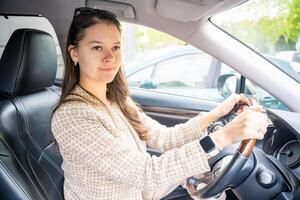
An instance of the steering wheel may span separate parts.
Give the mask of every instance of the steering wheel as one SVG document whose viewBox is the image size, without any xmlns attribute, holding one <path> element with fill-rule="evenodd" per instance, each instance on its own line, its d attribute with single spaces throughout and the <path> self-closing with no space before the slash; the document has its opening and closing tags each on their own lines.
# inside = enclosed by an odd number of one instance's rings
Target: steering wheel
<svg viewBox="0 0 300 200">
<path fill-rule="evenodd" d="M 256 139 L 248 139 L 242 141 L 238 149 L 232 158 L 229 162 L 229 163 L 217 176 L 210 180 L 210 182 L 205 186 L 196 192 L 196 195 L 201 198 L 207 198 L 215 196 L 221 193 L 232 184 L 233 180 L 240 172 L 244 166 L 248 159 L 256 143 Z M 236 105 L 230 113 L 218 120 L 217 120 L 215 124 L 225 123 L 224 126 L 236 116 L 235 113 L 237 110 L 241 108 L 241 106 L 246 106 L 244 105 Z M 195 189 L 197 185 L 193 185 L 196 186 Z"/>
</svg>

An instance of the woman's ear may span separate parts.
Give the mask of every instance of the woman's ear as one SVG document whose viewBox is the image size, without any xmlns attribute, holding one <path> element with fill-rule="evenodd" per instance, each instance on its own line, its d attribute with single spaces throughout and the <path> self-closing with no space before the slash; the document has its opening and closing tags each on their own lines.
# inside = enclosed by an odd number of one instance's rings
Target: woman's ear
<svg viewBox="0 0 300 200">
<path fill-rule="evenodd" d="M 78 62 L 78 54 L 76 46 L 72 45 L 69 45 L 68 50 L 68 51 L 73 62 L 76 63 Z"/>
</svg>

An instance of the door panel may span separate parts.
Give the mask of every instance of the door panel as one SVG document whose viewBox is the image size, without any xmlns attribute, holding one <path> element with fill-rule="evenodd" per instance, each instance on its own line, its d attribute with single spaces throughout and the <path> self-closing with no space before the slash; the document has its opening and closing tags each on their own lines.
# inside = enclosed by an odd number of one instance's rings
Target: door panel
<svg viewBox="0 0 300 200">
<path fill-rule="evenodd" d="M 131 96 L 144 110 L 148 114 L 155 119 L 159 119 L 158 121 L 163 124 L 171 126 L 175 125 L 179 122 L 183 122 L 203 111 L 207 112 L 219 104 L 213 101 L 198 99 L 199 98 L 187 97 L 178 95 L 170 94 L 148 90 L 137 88 L 131 88 L 130 90 Z"/>
</svg>

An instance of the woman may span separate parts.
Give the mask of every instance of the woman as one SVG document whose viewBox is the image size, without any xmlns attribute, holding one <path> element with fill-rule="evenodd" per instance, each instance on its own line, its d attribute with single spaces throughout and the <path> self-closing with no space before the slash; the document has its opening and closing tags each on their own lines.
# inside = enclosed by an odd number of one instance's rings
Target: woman
<svg viewBox="0 0 300 200">
<path fill-rule="evenodd" d="M 61 98 L 52 118 L 52 129 L 59 145 L 63 160 L 63 166 L 65 180 L 64 187 L 65 199 L 157 199 L 162 197 L 187 178 L 193 175 L 210 171 L 207 161 L 208 156 L 200 145 L 199 140 L 209 124 L 227 113 L 239 102 L 250 103 L 242 94 L 230 97 L 219 106 L 206 114 L 196 116 L 187 122 L 170 128 L 164 126 L 146 116 L 133 102 L 128 95 L 128 90 L 121 64 L 121 43 L 120 24 L 115 15 L 107 11 L 85 8 L 77 8 L 69 30 L 67 41 L 67 60 L 64 81 Z M 248 138 L 262 138 L 266 131 L 267 121 L 263 114 L 255 111 L 256 107 L 245 110 L 226 126 L 210 135 L 211 139 L 219 149 Z M 163 154 L 159 157 L 152 157 L 146 153 L 146 144 L 153 148 L 160 150 Z"/>
</svg>

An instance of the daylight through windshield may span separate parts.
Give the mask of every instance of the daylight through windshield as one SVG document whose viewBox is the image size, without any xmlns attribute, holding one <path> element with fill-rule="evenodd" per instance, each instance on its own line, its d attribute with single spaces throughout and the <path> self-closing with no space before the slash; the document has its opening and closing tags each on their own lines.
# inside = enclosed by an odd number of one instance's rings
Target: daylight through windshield
<svg viewBox="0 0 300 200">
<path fill-rule="evenodd" d="M 212 22 L 250 47 L 267 59 L 291 77 L 300 83 L 300 4 L 300 0 L 274 0 L 270 1 L 260 0 L 252 0 L 216 16 L 212 18 Z"/>
</svg>

